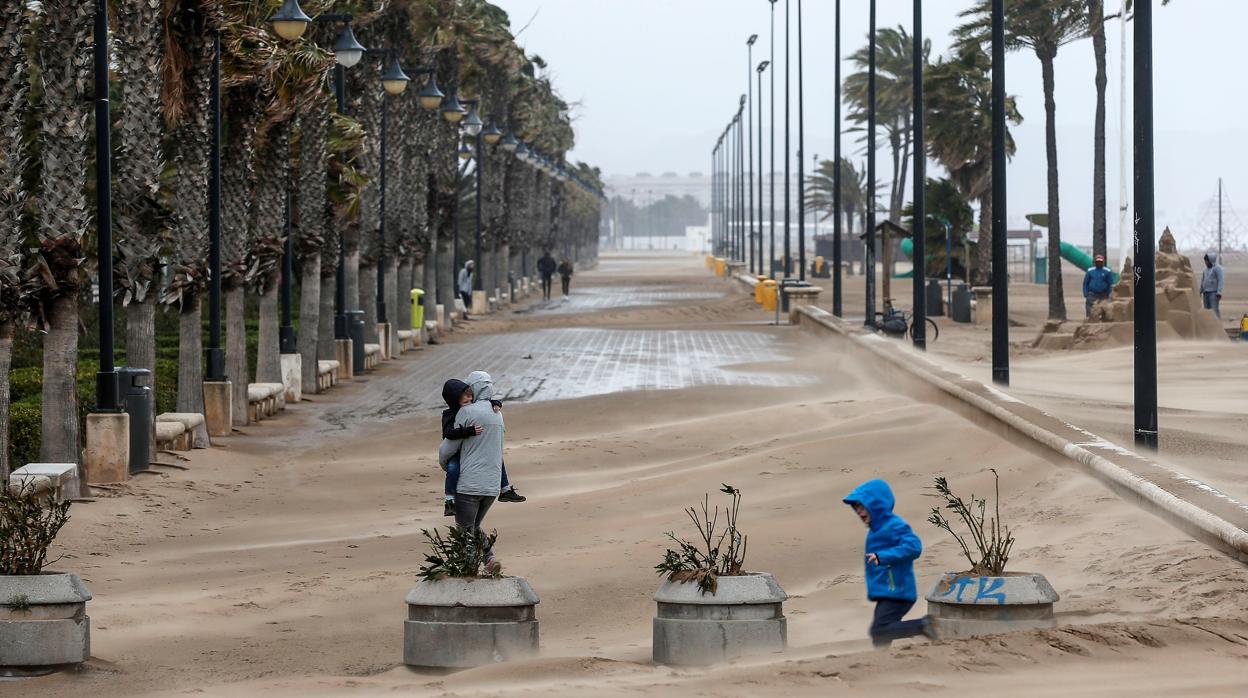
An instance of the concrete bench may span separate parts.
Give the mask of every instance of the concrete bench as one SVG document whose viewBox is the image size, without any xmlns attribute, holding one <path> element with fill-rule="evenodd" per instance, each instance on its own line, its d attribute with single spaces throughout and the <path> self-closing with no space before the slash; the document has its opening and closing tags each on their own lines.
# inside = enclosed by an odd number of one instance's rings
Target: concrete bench
<svg viewBox="0 0 1248 698">
<path fill-rule="evenodd" d="M 436 342 L 439 336 L 439 327 L 437 321 L 425 321 L 425 336 L 429 341 Z"/>
<path fill-rule="evenodd" d="M 365 363 L 364 368 L 367 370 L 375 369 L 380 362 L 382 357 L 380 344 L 365 344 L 364 350 L 365 356 Z"/>
<path fill-rule="evenodd" d="M 408 330 L 400 330 L 395 333 L 398 340 L 399 352 L 403 353 L 414 349 L 417 344 L 417 338 L 415 332 Z"/>
<path fill-rule="evenodd" d="M 79 495 L 78 469 L 76 463 L 31 463 L 12 471 L 9 480 L 10 491 L 16 494 L 23 492 L 34 495 L 51 494 L 58 503 Z"/>
<path fill-rule="evenodd" d="M 325 360 L 323 361 L 318 361 L 317 379 L 318 383 L 318 391 L 324 391 L 336 384 L 339 380 L 339 373 L 340 363 L 335 360 Z"/>
<path fill-rule="evenodd" d="M 259 421 L 273 415 L 280 409 L 284 409 L 284 400 L 285 386 L 280 383 L 254 383 L 248 385 L 248 413 L 249 421 Z"/>
<path fill-rule="evenodd" d="M 198 449 L 209 448 L 211 444 L 204 415 L 196 413 L 164 413 L 156 417 L 157 423 L 164 422 L 175 422 L 183 424 L 186 430 L 186 436 L 189 443 L 187 449 L 194 448 Z"/>
<path fill-rule="evenodd" d="M 158 421 L 155 425 L 155 442 L 156 450 L 190 450 L 189 441 L 186 434 L 186 427 L 183 423 L 175 421 L 163 422 Z"/>
</svg>

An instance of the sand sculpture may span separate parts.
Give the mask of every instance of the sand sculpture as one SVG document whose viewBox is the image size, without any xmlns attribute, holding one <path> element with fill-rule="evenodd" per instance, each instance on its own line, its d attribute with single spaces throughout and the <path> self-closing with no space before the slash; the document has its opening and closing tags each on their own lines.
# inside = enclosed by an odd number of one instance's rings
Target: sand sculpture
<svg viewBox="0 0 1248 698">
<path fill-rule="evenodd" d="M 1179 252 L 1171 231 L 1167 227 L 1160 238 L 1156 255 L 1156 311 L 1158 340 L 1186 339 L 1203 340 L 1227 340 L 1227 334 L 1212 311 L 1204 309 L 1196 289 L 1198 278 L 1187 256 Z M 1048 321 L 1033 346 L 1043 349 L 1095 349 L 1128 345 L 1133 341 L 1134 288 L 1131 260 L 1127 258 L 1118 282 L 1109 299 L 1095 304 L 1091 315 L 1071 332 L 1063 332 L 1063 322 Z"/>
</svg>

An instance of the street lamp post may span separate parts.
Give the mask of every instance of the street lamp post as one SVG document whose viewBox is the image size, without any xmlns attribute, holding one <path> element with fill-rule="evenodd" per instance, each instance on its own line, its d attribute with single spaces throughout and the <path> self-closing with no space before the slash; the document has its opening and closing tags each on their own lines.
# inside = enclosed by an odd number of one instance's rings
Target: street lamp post
<svg viewBox="0 0 1248 698">
<path fill-rule="evenodd" d="M 877 47 L 876 24 L 876 0 L 870 0 L 869 11 L 869 51 L 868 98 L 868 132 L 867 195 L 865 204 L 867 212 L 866 242 L 864 252 L 865 295 L 865 312 L 864 325 L 871 328 L 875 326 L 875 196 L 876 132 L 876 53 Z"/>
<path fill-rule="evenodd" d="M 391 61 L 380 78 L 385 94 L 381 102 L 379 185 L 379 244 L 378 249 L 376 307 L 378 324 L 388 323 L 385 298 L 386 234 L 387 166 L 388 114 L 389 97 L 401 94 L 406 88 L 410 79 L 401 69 L 397 49 L 381 49 L 376 52 L 389 57 Z M 383 347 L 388 343 L 390 337 L 382 338 Z"/>
<path fill-rule="evenodd" d="M 770 78 L 770 162 L 768 176 L 770 182 L 769 193 L 770 221 L 770 245 L 767 274 L 773 281 L 776 277 L 775 270 L 776 247 L 775 232 L 776 217 L 775 204 L 775 184 L 774 180 L 775 168 L 775 20 L 775 7 L 777 0 L 769 0 L 771 5 L 770 20 L 770 65 L 772 66 Z M 777 319 L 779 312 L 777 302 Z"/>
<path fill-rule="evenodd" d="M 802 4 L 802 0 L 797 1 L 797 56 L 798 78 L 798 140 L 797 163 L 798 184 L 797 188 L 798 200 L 798 265 L 800 281 L 805 281 L 806 277 L 805 230 L 804 163 L 805 158 L 804 141 L 804 104 L 803 59 Z"/>
<path fill-rule="evenodd" d="M 791 221 L 791 186 L 790 175 L 791 171 L 790 116 L 791 101 L 790 96 L 790 69 L 792 61 L 790 59 L 790 23 L 789 0 L 785 0 L 785 10 L 784 27 L 785 31 L 784 114 L 784 185 L 783 189 L 784 199 L 784 234 L 783 238 L 784 248 L 783 278 L 788 279 L 791 274 L 791 235 L 790 231 Z"/>
<path fill-rule="evenodd" d="M 1134 259 L 1135 288 L 1134 323 L 1134 428 L 1136 446 L 1151 450 L 1158 449 L 1157 365 L 1156 347 L 1155 244 L 1154 131 L 1152 24 L 1153 20 L 1152 0 L 1137 0 L 1135 5 L 1134 50 L 1134 172 L 1136 205 Z"/>
<path fill-rule="evenodd" d="M 925 209 L 925 175 L 926 155 L 925 151 L 923 65 L 922 0 L 914 0 L 913 7 L 913 132 L 914 151 L 913 176 L 914 205 L 912 238 L 913 280 L 912 299 L 912 338 L 914 346 L 921 351 L 926 349 L 925 251 L 926 214 Z"/>
<path fill-rule="evenodd" d="M 100 339 L 99 344 L 99 369 L 96 376 L 96 409 L 111 412 L 120 410 L 118 374 L 115 369 L 113 320 L 113 295 L 111 191 L 111 133 L 111 107 L 109 97 L 108 0 L 97 0 L 94 21 L 94 80 L 96 159 L 97 216 L 98 303 Z"/>
<path fill-rule="evenodd" d="M 1006 170 L 1007 164 L 1006 136 L 1005 43 L 1005 19 L 1004 0 L 993 0 L 991 21 L 992 25 L 992 98 L 993 139 L 992 160 L 992 285 L 993 289 L 992 344 L 993 381 L 998 384 L 1009 386 L 1008 285 L 1007 252 L 1008 247 Z"/>
<path fill-rule="evenodd" d="M 221 305 L 222 285 L 221 262 L 221 147 L 222 125 L 220 77 L 221 69 L 221 47 L 220 30 L 214 30 L 213 55 L 210 73 L 210 110 L 211 114 L 210 133 L 210 169 L 208 187 L 209 274 L 209 345 L 206 351 L 206 364 L 205 382 L 223 382 L 227 380 L 225 369 L 225 355 L 222 344 Z"/>
<path fill-rule="evenodd" d="M 763 178 L 760 171 L 758 181 L 758 256 L 758 274 L 770 276 L 770 269 L 765 268 L 764 240 L 763 229 L 764 225 L 763 192 Z M 762 128 L 763 120 L 762 75 L 770 65 L 770 61 L 762 61 L 757 67 L 758 96 L 757 130 L 759 149 L 759 163 L 760 169 L 763 161 L 762 151 L 763 145 L 763 132 Z"/>
<path fill-rule="evenodd" d="M 754 217 L 754 190 L 753 186 L 754 172 L 754 131 L 752 127 L 753 113 L 753 82 L 750 74 L 754 66 L 752 58 L 752 48 L 758 37 L 757 33 L 751 35 L 747 41 L 747 111 L 748 119 L 747 123 L 748 137 L 748 183 L 749 197 L 747 217 L 749 232 L 748 246 L 749 268 L 751 273 L 756 273 L 754 240 L 755 232 L 753 225 Z M 761 256 L 759 266 L 761 270 Z"/>
<path fill-rule="evenodd" d="M 842 231 L 841 164 L 841 0 L 836 0 L 835 6 L 834 73 L 834 134 L 833 201 L 833 313 L 837 318 L 843 315 L 842 293 Z"/>
</svg>

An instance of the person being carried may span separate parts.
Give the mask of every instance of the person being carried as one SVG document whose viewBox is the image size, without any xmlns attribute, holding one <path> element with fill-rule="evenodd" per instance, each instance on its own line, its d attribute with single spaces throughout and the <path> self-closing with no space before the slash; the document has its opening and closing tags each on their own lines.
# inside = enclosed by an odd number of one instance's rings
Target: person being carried
<svg viewBox="0 0 1248 698">
<path fill-rule="evenodd" d="M 442 438 L 448 441 L 456 442 L 484 433 L 484 426 L 455 426 L 456 419 L 461 408 L 473 403 L 474 394 L 469 385 L 457 379 L 452 379 L 445 382 L 442 392 L 448 408 L 442 412 Z M 444 465 L 446 472 L 444 495 L 444 516 L 455 516 L 455 497 L 460 475 L 460 461 L 459 452 L 457 451 Z M 527 498 L 519 494 L 509 482 L 505 464 L 500 465 L 501 472 L 499 501 L 508 502 L 524 502 Z M 497 400 L 489 400 L 494 412 L 500 413 L 502 409 L 502 402 Z"/>
<path fill-rule="evenodd" d="M 860 484 L 842 501 L 850 506 L 868 528 L 864 552 L 865 575 L 868 599 L 876 603 L 873 620 L 869 632 L 875 648 L 887 648 L 893 640 L 922 635 L 933 636 L 929 619 L 902 620 L 915 604 L 917 593 L 913 563 L 922 553 L 922 542 L 907 522 L 893 512 L 895 498 L 886 481 L 875 479 Z"/>
<path fill-rule="evenodd" d="M 1087 270 L 1083 283 L 1083 294 L 1085 298 L 1085 317 L 1090 317 L 1092 309 L 1096 302 L 1109 299 L 1112 292 L 1114 282 L 1112 272 L 1105 268 L 1105 257 L 1097 254 L 1094 259 L 1094 267 Z"/>
<path fill-rule="evenodd" d="M 558 272 L 561 277 L 563 297 L 566 300 L 569 296 L 571 279 L 573 275 L 573 265 L 571 261 L 565 258 L 562 263 L 558 266 Z"/>
<path fill-rule="evenodd" d="M 552 280 L 558 265 L 548 250 L 545 250 L 542 257 L 537 261 L 537 268 L 542 281 L 543 296 L 544 300 L 550 300 L 552 288 Z"/>
<path fill-rule="evenodd" d="M 1211 252 L 1204 255 L 1206 269 L 1202 271 L 1201 286 L 1200 290 L 1204 309 L 1212 309 L 1220 320 L 1220 301 L 1222 297 L 1224 282 L 1224 271 L 1218 260 L 1218 254 Z"/>
</svg>

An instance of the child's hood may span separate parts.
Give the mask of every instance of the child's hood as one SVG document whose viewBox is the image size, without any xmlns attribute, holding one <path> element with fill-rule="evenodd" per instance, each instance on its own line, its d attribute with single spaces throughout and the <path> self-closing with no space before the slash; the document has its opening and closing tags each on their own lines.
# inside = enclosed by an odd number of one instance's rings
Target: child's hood
<svg viewBox="0 0 1248 698">
<path fill-rule="evenodd" d="M 856 487 L 843 501 L 847 504 L 851 505 L 855 503 L 861 504 L 870 513 L 870 521 L 869 525 L 872 530 L 878 529 L 886 520 L 892 516 L 895 503 L 895 497 L 889 486 L 884 480 L 874 479 L 863 483 Z"/>
<path fill-rule="evenodd" d="M 463 381 L 456 379 L 450 379 L 444 383 L 442 391 L 442 396 L 451 410 L 458 410 L 459 406 L 459 401 L 464 392 L 469 388 L 469 385 Z"/>
</svg>

